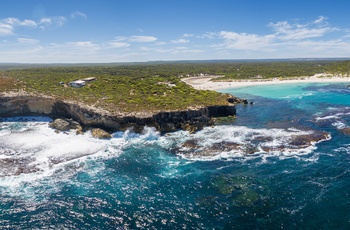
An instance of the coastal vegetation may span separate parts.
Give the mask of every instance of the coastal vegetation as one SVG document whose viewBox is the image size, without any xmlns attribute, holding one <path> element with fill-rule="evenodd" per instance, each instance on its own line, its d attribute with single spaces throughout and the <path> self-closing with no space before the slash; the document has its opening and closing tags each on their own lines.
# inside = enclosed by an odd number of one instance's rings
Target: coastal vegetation
<svg viewBox="0 0 350 230">
<path fill-rule="evenodd" d="M 226 96 L 217 92 L 206 90 L 196 90 L 182 81 L 179 77 L 175 76 L 157 75 L 152 75 L 141 66 L 123 67 L 67 67 L 33 68 L 20 69 L 3 71 L 0 75 L 2 80 L 0 81 L 8 82 L 7 86 L 1 88 L 2 91 L 23 91 L 34 94 L 50 96 L 65 101 L 74 101 L 88 105 L 101 108 L 114 113 L 143 112 L 152 112 L 174 110 L 182 110 L 190 108 L 203 107 L 213 105 L 227 105 Z M 74 88 L 67 85 L 71 81 L 89 77 L 97 77 L 96 81 L 89 83 L 84 87 L 80 88 Z"/>
<path fill-rule="evenodd" d="M 65 100 L 76 101 L 87 105 L 96 106 L 112 112 L 150 112 L 176 110 L 214 105 L 227 105 L 226 96 L 216 92 L 205 90 L 197 90 L 181 81 L 183 77 L 210 75 L 222 75 L 222 78 L 216 78 L 215 81 L 226 80 L 255 79 L 288 78 L 306 76 L 310 76 L 323 73 L 346 76 L 350 73 L 350 60 L 320 60 L 267 60 L 235 61 L 231 60 L 215 61 L 164 62 L 99 64 L 80 64 L 74 65 L 66 64 L 56 65 L 4 64 L 0 66 L 0 91 L 18 91 L 23 90 L 29 93 L 46 95 Z M 67 85 L 70 81 L 96 76 L 97 81 L 92 82 L 81 88 L 72 88 Z"/>
</svg>

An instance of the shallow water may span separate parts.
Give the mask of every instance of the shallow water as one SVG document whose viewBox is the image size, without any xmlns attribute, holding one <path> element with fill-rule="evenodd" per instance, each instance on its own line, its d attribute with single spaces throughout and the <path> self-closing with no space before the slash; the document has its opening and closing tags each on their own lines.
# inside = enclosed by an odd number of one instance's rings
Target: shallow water
<svg viewBox="0 0 350 230">
<path fill-rule="evenodd" d="M 272 229 L 276 228 L 295 229 L 346 229 L 350 227 L 350 207 L 349 203 L 350 179 L 350 137 L 340 129 L 350 127 L 350 91 L 345 84 L 285 84 L 287 85 L 249 87 L 224 91 L 253 101 L 254 105 L 237 105 L 237 119 L 221 121 L 221 125 L 207 128 L 194 134 L 181 131 L 162 136 L 151 128 L 146 128 L 143 134 L 136 134 L 129 131 L 114 133 L 112 140 L 99 140 L 92 138 L 90 132 L 80 136 L 73 133 L 56 133 L 48 127 L 48 117 L 2 119 L 0 123 L 0 190 L 2 195 L 0 199 L 0 225 L 2 229 L 52 228 L 83 229 Z M 312 135 L 319 132 L 325 132 L 329 135 L 321 140 L 297 146 L 293 141 L 295 137 Z"/>
</svg>

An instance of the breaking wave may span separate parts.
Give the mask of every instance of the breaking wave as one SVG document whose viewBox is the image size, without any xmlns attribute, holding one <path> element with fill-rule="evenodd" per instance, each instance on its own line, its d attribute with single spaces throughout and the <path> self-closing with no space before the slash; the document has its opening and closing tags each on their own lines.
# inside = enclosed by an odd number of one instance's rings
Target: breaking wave
<svg viewBox="0 0 350 230">
<path fill-rule="evenodd" d="M 0 123 L 0 178 L 0 186 L 6 186 L 9 177 L 15 177 L 18 183 L 36 180 L 60 172 L 66 165 L 73 164 L 77 165 L 75 170 L 78 170 L 86 159 L 93 159 L 117 157 L 127 148 L 134 146 L 145 148 L 152 146 L 158 146 L 172 155 L 176 155 L 188 160 L 206 161 L 211 160 L 226 160 L 238 158 L 249 158 L 276 156 L 283 158 L 310 154 L 315 149 L 318 142 L 328 140 L 332 137 L 327 133 L 322 133 L 310 130 L 286 129 L 256 129 L 240 126 L 224 126 L 208 127 L 194 134 L 184 131 L 180 131 L 162 136 L 155 129 L 146 127 L 141 135 L 128 130 L 124 132 L 115 132 L 111 140 L 101 140 L 93 138 L 90 132 L 78 136 L 74 131 L 57 133 L 52 129 L 48 127 L 49 118 L 16 118 L 4 120 Z"/>
<path fill-rule="evenodd" d="M 331 136 L 327 133 L 309 130 L 309 131 L 295 129 L 291 128 L 286 130 L 282 129 L 256 129 L 240 126 L 215 126 L 217 127 L 207 128 L 194 134 L 189 134 L 188 132 L 180 131 L 173 134 L 169 137 L 164 138 L 163 144 L 177 154 L 186 159 L 193 160 L 225 160 L 235 158 L 250 158 L 276 156 L 281 158 L 296 157 L 302 155 L 307 155 L 316 149 L 316 144 L 322 141 L 330 140 Z"/>
</svg>

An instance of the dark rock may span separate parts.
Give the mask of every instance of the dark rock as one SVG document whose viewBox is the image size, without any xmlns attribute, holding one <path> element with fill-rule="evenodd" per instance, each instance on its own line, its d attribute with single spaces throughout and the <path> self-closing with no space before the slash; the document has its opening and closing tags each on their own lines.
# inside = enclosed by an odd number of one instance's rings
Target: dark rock
<svg viewBox="0 0 350 230">
<path fill-rule="evenodd" d="M 255 153 L 259 151 L 257 147 L 253 145 L 247 144 L 243 146 L 243 149 L 245 154 L 250 155 Z"/>
<path fill-rule="evenodd" d="M 188 123 L 184 123 L 181 125 L 181 129 L 189 132 L 192 133 L 196 132 L 198 129 L 193 123 L 192 123 L 186 122 Z"/>
<path fill-rule="evenodd" d="M 347 128 L 338 129 L 339 131 L 346 135 L 350 135 L 350 127 L 345 127 Z"/>
<path fill-rule="evenodd" d="M 313 143 L 318 142 L 322 140 L 326 140 L 328 138 L 329 134 L 326 132 L 314 132 L 314 133 L 306 135 L 292 135 L 291 140 L 289 144 L 292 145 L 299 147 L 307 147 L 311 145 Z"/>
<path fill-rule="evenodd" d="M 165 133 L 169 132 L 173 132 L 177 130 L 174 124 L 174 123 L 171 122 L 167 122 L 165 123 L 160 126 L 161 128 L 161 132 L 165 132 Z"/>
<path fill-rule="evenodd" d="M 72 120 L 73 119 L 63 119 L 59 118 L 57 119 L 56 119 L 52 122 L 49 123 L 49 127 L 50 127 L 59 131 L 68 131 L 72 129 L 76 130 L 78 135 L 83 133 L 82 130 L 83 130 L 81 125 L 77 122 Z"/>
<path fill-rule="evenodd" d="M 110 139 L 112 136 L 107 132 L 99 128 L 95 128 L 91 130 L 92 136 L 99 139 Z"/>
<path fill-rule="evenodd" d="M 61 118 L 63 121 L 57 126 L 60 128 L 55 128 L 56 124 L 50 124 L 50 127 L 64 131 L 71 129 L 75 129 L 78 133 L 82 133 L 81 126 L 88 127 L 99 127 L 112 132 L 128 129 L 135 126 L 135 132 L 142 132 L 144 126 L 154 127 L 162 133 L 171 132 L 181 129 L 189 130 L 190 132 L 194 132 L 204 127 L 213 125 L 212 117 L 220 117 L 233 116 L 237 113 L 234 105 L 209 106 L 205 107 L 180 111 L 173 111 L 149 113 L 117 114 L 109 114 L 105 111 L 101 111 L 76 104 L 66 102 L 50 98 L 31 96 L 14 96 L 12 97 L 0 97 L 0 116 L 31 116 L 42 115 L 49 116 L 53 118 Z M 230 101 L 238 101 L 238 99 L 231 97 Z M 71 120 L 64 118 L 72 118 L 75 122 Z M 67 121 L 70 124 L 68 129 Z"/>
<path fill-rule="evenodd" d="M 34 159 L 29 157 L 22 157 L 18 158 L 6 158 L 0 159 L 0 177 L 11 176 L 15 175 L 26 174 L 40 171 L 41 170 L 36 167 L 37 166 L 32 164 L 34 161 Z"/>
<path fill-rule="evenodd" d="M 70 129 L 70 123 L 67 121 L 63 119 L 56 119 L 56 121 L 55 119 L 51 125 L 50 123 L 50 127 L 51 127 L 60 131 L 69 131 Z"/>
<path fill-rule="evenodd" d="M 234 106 L 209 106 L 208 109 L 208 116 L 211 117 L 223 117 L 236 115 L 236 107 Z"/>
<path fill-rule="evenodd" d="M 225 152 L 227 151 L 238 150 L 242 145 L 237 143 L 224 141 L 219 143 L 214 143 L 210 148 L 210 150 L 214 152 L 215 151 Z"/>
<path fill-rule="evenodd" d="M 242 99 L 238 98 L 228 94 L 228 98 L 227 99 L 226 98 L 227 102 L 234 104 L 242 103 L 243 102 Z"/>
<path fill-rule="evenodd" d="M 72 120 L 69 121 L 70 125 L 70 129 L 81 130 L 82 130 L 82 128 L 80 124 L 78 124 L 80 123 Z"/>
<path fill-rule="evenodd" d="M 200 147 L 198 145 L 198 141 L 200 140 L 195 139 L 191 139 L 189 140 L 188 140 L 181 146 L 185 147 L 192 148 L 192 149 Z"/>
<path fill-rule="evenodd" d="M 251 139 L 250 142 L 243 144 L 234 142 L 226 141 L 214 143 L 208 146 L 202 146 L 199 139 L 190 139 L 185 142 L 182 146 L 182 148 L 175 148 L 174 151 L 176 154 L 180 154 L 184 156 L 190 157 L 197 156 L 214 156 L 220 153 L 225 152 L 232 152 L 230 151 L 239 152 L 248 155 L 254 154 L 263 151 L 268 153 L 271 152 L 283 152 L 287 150 L 305 148 L 310 146 L 320 141 L 329 139 L 329 134 L 326 132 L 314 131 L 313 133 L 300 135 L 293 135 L 287 140 L 281 144 L 274 146 L 266 145 L 264 144 L 275 140 L 270 136 L 257 136 Z"/>
</svg>

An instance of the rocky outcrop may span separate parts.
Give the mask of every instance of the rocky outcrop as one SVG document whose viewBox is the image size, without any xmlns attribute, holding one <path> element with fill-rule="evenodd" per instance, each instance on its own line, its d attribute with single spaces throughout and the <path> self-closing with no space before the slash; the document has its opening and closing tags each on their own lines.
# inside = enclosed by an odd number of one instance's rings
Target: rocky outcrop
<svg viewBox="0 0 350 230">
<path fill-rule="evenodd" d="M 249 103 L 247 99 L 243 99 L 235 97 L 229 94 L 227 94 L 227 100 L 230 104 L 231 103 L 237 104 L 242 103 L 246 105 L 249 104 L 253 105 L 253 102 L 252 101 L 250 102 Z"/>
<path fill-rule="evenodd" d="M 330 134 L 326 132 L 315 130 L 308 134 L 297 134 L 285 137 L 287 138 L 282 142 L 278 143 L 277 140 L 275 145 L 269 144 L 275 140 L 269 136 L 255 136 L 250 140 L 243 143 L 242 142 L 228 141 L 217 142 L 209 144 L 202 145 L 203 140 L 194 138 L 186 140 L 181 147 L 175 147 L 172 151 L 183 156 L 191 158 L 192 157 L 212 157 L 224 152 L 233 152 L 240 153 L 245 155 L 249 155 L 262 152 L 268 153 L 273 152 L 285 152 L 304 149 L 309 147 L 313 145 L 318 142 L 327 140 L 330 138 Z"/>
<path fill-rule="evenodd" d="M 346 127 L 344 128 L 338 129 L 339 131 L 346 135 L 350 135 L 350 127 Z"/>
<path fill-rule="evenodd" d="M 91 132 L 92 136 L 98 139 L 110 139 L 112 136 L 107 132 L 99 128 L 95 128 L 91 130 Z"/>
<path fill-rule="evenodd" d="M 14 96 L 10 97 L 2 96 L 0 99 L 0 116 L 6 117 L 15 116 L 31 116 L 44 115 L 53 118 L 62 118 L 71 125 L 73 123 L 66 119 L 72 119 L 80 123 L 83 127 L 100 128 L 109 131 L 125 130 L 131 128 L 136 132 L 141 132 L 144 126 L 154 127 L 161 132 L 165 133 L 175 131 L 179 129 L 185 129 L 194 132 L 201 129 L 206 126 L 213 125 L 212 117 L 232 116 L 236 114 L 236 109 L 234 104 L 217 106 L 211 106 L 195 109 L 190 109 L 182 111 L 170 111 L 145 114 L 109 114 L 106 112 L 100 112 L 99 110 L 76 104 L 50 98 L 33 96 Z M 60 127 L 64 130 L 69 128 Z"/>
<path fill-rule="evenodd" d="M 53 107 L 56 101 L 56 100 L 49 98 L 29 96 L 16 96 L 12 97 L 0 97 L 0 116 L 10 116 L 33 115 L 51 115 Z"/>
<path fill-rule="evenodd" d="M 59 131 L 67 131 L 72 130 L 70 129 L 76 130 L 77 134 L 82 134 L 82 130 L 83 130 L 81 125 L 77 122 L 71 119 L 65 119 L 57 118 L 59 119 L 55 119 L 54 121 L 49 123 L 49 125 L 50 127 Z"/>
<path fill-rule="evenodd" d="M 50 127 L 56 129 L 60 131 L 69 131 L 70 129 L 70 123 L 64 119 L 59 119 L 61 118 L 54 120 L 53 122 L 49 124 Z"/>
</svg>

